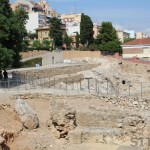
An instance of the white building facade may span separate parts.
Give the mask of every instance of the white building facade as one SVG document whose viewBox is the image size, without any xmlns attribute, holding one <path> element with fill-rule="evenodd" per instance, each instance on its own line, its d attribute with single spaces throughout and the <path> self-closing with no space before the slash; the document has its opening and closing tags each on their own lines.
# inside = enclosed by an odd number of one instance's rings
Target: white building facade
<svg viewBox="0 0 150 150">
<path fill-rule="evenodd" d="M 81 18 L 81 14 L 62 14 L 61 17 L 62 22 L 66 25 L 66 30 L 68 35 L 71 36 L 75 36 L 77 31 L 80 35 L 80 28 Z"/>
<path fill-rule="evenodd" d="M 27 21 L 26 28 L 28 33 L 31 32 L 31 33 L 35 33 L 37 28 L 44 26 L 45 26 L 50 18 L 50 16 L 46 16 L 45 14 L 38 12 L 34 12 L 27 14 L 29 15 L 29 19 Z"/>
<path fill-rule="evenodd" d="M 148 61 L 150 61 L 150 38 L 145 38 L 143 39 L 137 39 L 123 44 L 122 47 L 123 51 L 123 55 L 122 55 L 124 59 L 129 59 L 135 57 L 136 57 L 143 60 Z"/>
</svg>

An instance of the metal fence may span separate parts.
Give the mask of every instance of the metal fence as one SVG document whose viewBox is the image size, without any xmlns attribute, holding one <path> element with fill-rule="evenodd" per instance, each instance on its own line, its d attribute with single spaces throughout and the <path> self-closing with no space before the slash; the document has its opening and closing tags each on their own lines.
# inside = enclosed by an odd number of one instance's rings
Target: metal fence
<svg viewBox="0 0 150 150">
<path fill-rule="evenodd" d="M 125 83 L 125 84 L 121 82 L 113 83 L 107 80 L 100 80 L 91 78 L 77 79 L 77 80 L 73 78 L 42 78 L 38 79 L 34 79 L 24 80 L 18 79 L 12 80 L 10 79 L 6 81 L 0 81 L 0 94 L 7 93 L 26 93 L 30 92 L 45 93 L 66 94 L 80 94 L 78 93 L 85 94 L 96 94 L 111 95 L 116 96 L 143 97 L 150 98 L 150 82 L 132 83 Z"/>
</svg>

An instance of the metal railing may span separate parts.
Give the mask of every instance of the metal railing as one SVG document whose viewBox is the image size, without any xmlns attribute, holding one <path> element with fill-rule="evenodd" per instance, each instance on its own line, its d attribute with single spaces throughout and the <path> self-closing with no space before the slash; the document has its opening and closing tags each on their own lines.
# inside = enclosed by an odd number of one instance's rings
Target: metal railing
<svg viewBox="0 0 150 150">
<path fill-rule="evenodd" d="M 123 84 L 122 82 L 113 83 L 107 80 L 101 80 L 90 78 L 79 79 L 69 78 L 45 78 L 33 79 L 33 78 L 28 80 L 24 79 L 25 80 L 18 79 L 12 80 L 10 79 L 6 81 L 0 81 L 0 94 L 7 93 L 23 93 L 32 92 L 45 93 L 66 94 L 80 94 L 78 93 L 85 94 L 98 94 L 107 95 L 120 96 L 139 97 L 143 97 L 150 98 L 150 82 L 132 83 L 127 83 Z"/>
</svg>

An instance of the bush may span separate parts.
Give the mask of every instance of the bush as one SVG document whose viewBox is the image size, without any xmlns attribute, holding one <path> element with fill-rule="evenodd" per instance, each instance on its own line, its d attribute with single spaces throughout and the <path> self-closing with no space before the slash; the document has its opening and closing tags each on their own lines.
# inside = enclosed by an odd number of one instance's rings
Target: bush
<svg viewBox="0 0 150 150">
<path fill-rule="evenodd" d="M 39 40 L 34 40 L 36 41 L 33 41 L 32 47 L 33 49 L 42 50 L 49 50 L 53 47 L 51 45 L 52 41 L 47 40 L 43 40 L 41 43 Z"/>
<path fill-rule="evenodd" d="M 40 41 L 36 40 L 34 41 L 33 42 L 32 47 L 37 48 L 35 49 L 40 50 L 42 47 L 42 45 Z"/>
<path fill-rule="evenodd" d="M 28 67 L 35 67 L 36 64 L 39 64 L 41 67 L 42 63 L 42 58 L 34 58 L 34 59 L 23 62 L 22 65 L 23 68 Z"/>
<path fill-rule="evenodd" d="M 88 48 L 90 49 L 88 50 L 94 51 L 99 50 L 99 46 L 97 44 L 91 43 L 93 44 L 90 44 Z"/>
</svg>

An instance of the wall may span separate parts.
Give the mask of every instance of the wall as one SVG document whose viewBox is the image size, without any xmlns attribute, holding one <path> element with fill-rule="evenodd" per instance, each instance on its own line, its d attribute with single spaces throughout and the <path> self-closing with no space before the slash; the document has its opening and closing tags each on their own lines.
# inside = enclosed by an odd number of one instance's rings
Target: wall
<svg viewBox="0 0 150 150">
<path fill-rule="evenodd" d="M 141 32 L 137 32 L 136 34 L 135 32 L 135 37 L 136 39 L 147 38 L 147 35 L 145 33 Z"/>
<path fill-rule="evenodd" d="M 42 56 L 42 65 L 45 65 L 57 63 L 62 63 L 63 61 L 63 52 L 59 51 L 53 51 L 55 52 L 50 52 L 45 54 L 45 55 Z"/>
<path fill-rule="evenodd" d="M 22 59 L 23 59 L 36 56 L 45 54 L 49 52 L 50 51 L 41 50 L 37 51 L 39 50 L 32 50 L 34 51 L 22 52 L 20 53 L 22 57 Z"/>
<path fill-rule="evenodd" d="M 150 60 L 150 49 L 138 48 L 132 48 L 128 49 L 123 49 L 123 58 L 130 58 L 134 57 L 141 58 L 149 58 Z"/>
<path fill-rule="evenodd" d="M 64 59 L 69 59 L 78 58 L 89 57 L 93 58 L 94 57 L 99 57 L 97 58 L 101 57 L 101 55 L 100 51 L 78 51 L 72 50 L 74 51 L 63 51 L 63 55 Z"/>
<path fill-rule="evenodd" d="M 36 32 L 35 29 L 39 27 L 38 17 L 38 13 L 36 13 L 32 12 L 34 13 L 29 13 L 29 19 L 27 21 L 26 28 L 27 32 L 30 32 L 35 33 Z"/>
<path fill-rule="evenodd" d="M 30 1 L 26 0 L 17 0 L 16 4 L 17 3 L 25 4 L 29 6 L 29 12 L 28 10 L 29 13 L 33 11 L 32 10 L 33 5 Z"/>
</svg>

